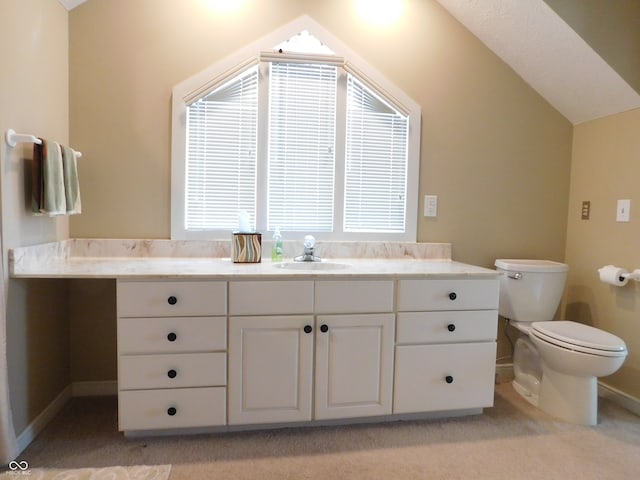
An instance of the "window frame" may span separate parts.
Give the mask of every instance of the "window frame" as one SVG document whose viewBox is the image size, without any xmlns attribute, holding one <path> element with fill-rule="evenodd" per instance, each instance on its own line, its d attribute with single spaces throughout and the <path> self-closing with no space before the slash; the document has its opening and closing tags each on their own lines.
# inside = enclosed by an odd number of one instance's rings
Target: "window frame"
<svg viewBox="0 0 640 480">
<path fill-rule="evenodd" d="M 395 232 L 343 232 L 345 172 L 346 101 L 338 101 L 336 116 L 336 134 L 334 204 L 334 232 L 283 232 L 284 236 L 294 237 L 312 234 L 319 240 L 368 241 L 416 241 L 418 217 L 418 201 L 421 124 L 421 110 L 419 105 L 347 47 L 308 16 L 303 16 L 189 78 L 174 87 L 172 99 L 171 194 L 171 238 L 178 240 L 217 240 L 230 238 L 231 232 L 218 230 L 193 231 L 185 229 L 186 157 L 186 122 L 188 105 L 252 66 L 258 65 L 259 77 L 258 125 L 266 125 L 268 121 L 268 57 L 277 57 L 277 53 L 267 51 L 275 45 L 303 30 L 310 31 L 336 52 L 335 61 L 343 65 L 338 74 L 338 97 L 346 98 L 347 73 L 354 75 L 358 80 L 390 104 L 408 116 L 409 128 L 405 218 L 405 231 L 401 233 Z M 258 128 L 258 151 L 256 197 L 256 229 L 269 239 L 273 232 L 266 229 L 267 207 L 267 176 L 268 132 L 263 128 Z"/>
</svg>

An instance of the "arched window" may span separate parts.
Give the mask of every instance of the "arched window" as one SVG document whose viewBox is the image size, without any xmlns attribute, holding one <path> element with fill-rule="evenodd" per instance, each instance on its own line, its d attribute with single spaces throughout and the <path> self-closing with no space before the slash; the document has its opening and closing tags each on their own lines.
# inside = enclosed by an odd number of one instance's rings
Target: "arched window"
<svg viewBox="0 0 640 480">
<path fill-rule="evenodd" d="M 331 48 L 317 39 L 331 36 L 308 17 L 303 17 L 239 54 L 176 86 L 173 95 L 172 193 L 172 237 L 178 239 L 228 238 L 230 232 L 237 228 L 239 212 L 246 211 L 257 230 L 267 234 L 278 228 L 283 232 L 309 233 L 326 240 L 392 240 L 415 241 L 419 160 L 420 109 L 414 102 L 334 39 Z M 270 43 L 270 50 L 260 51 L 265 43 L 293 28 L 300 28 L 288 41 Z M 344 56 L 334 53 L 333 48 L 344 50 Z M 251 48 L 254 54 L 242 57 Z"/>
</svg>

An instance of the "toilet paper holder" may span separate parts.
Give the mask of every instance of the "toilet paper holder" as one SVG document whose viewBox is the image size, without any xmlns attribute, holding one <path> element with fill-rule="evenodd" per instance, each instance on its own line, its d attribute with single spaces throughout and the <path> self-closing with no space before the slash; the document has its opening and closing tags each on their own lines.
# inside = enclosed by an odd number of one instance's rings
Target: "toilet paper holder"
<svg viewBox="0 0 640 480">
<path fill-rule="evenodd" d="M 636 269 L 630 272 L 622 268 L 611 265 L 607 265 L 598 269 L 600 279 L 603 283 L 607 283 L 616 286 L 624 286 L 629 280 L 640 281 L 640 269 Z"/>
<path fill-rule="evenodd" d="M 628 280 L 640 281 L 640 269 L 636 269 L 629 273 L 623 273 L 622 272 L 621 277 Z"/>
</svg>

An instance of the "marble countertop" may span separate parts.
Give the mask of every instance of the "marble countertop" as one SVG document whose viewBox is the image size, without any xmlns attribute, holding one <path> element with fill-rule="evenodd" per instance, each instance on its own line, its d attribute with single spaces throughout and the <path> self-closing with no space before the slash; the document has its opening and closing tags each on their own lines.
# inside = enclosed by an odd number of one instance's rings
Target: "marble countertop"
<svg viewBox="0 0 640 480">
<path fill-rule="evenodd" d="M 285 247 L 285 260 L 280 264 L 267 258 L 260 263 L 233 263 L 228 253 L 228 242 L 211 243 L 179 242 L 160 240 L 74 240 L 65 241 L 12 249 L 9 259 L 10 275 L 15 278 L 185 278 L 230 279 L 303 277 L 308 278 L 389 277 L 416 278 L 453 276 L 496 277 L 497 271 L 450 260 L 450 244 L 392 244 L 388 243 L 324 244 L 323 261 L 318 264 L 301 264 L 292 260 Z"/>
</svg>

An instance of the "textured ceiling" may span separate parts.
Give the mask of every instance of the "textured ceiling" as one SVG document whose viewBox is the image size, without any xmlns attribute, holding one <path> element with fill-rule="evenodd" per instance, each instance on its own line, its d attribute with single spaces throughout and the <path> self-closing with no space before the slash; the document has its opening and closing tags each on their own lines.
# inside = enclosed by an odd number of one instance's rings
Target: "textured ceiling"
<svg viewBox="0 0 640 480">
<path fill-rule="evenodd" d="M 568 25 L 542 0 L 436 0 L 518 74 L 525 81 L 572 123 L 576 124 L 640 107 L 640 95 L 612 68 Z M 58 0 L 69 11 L 87 0 Z"/>
<path fill-rule="evenodd" d="M 436 0 L 516 72 L 533 88 L 570 121 L 575 124 L 640 107 L 640 95 L 542 0 Z"/>
</svg>

